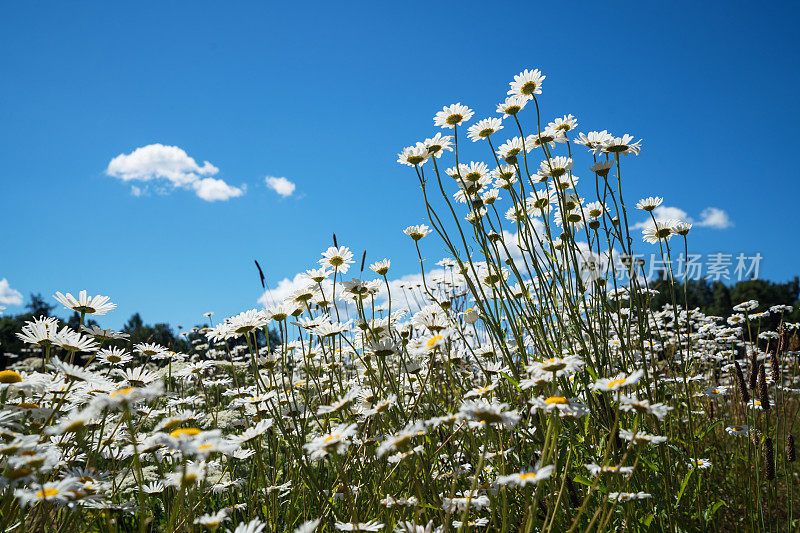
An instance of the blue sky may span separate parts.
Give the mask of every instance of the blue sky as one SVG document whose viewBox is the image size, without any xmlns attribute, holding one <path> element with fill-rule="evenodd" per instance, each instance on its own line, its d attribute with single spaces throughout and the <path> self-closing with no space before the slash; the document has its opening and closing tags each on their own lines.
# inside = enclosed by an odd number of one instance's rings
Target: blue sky
<svg viewBox="0 0 800 533">
<path fill-rule="evenodd" d="M 358 255 L 366 247 L 369 260 L 391 257 L 395 277 L 416 272 L 415 255 L 403 227 L 424 221 L 424 209 L 413 172 L 394 163 L 399 149 L 435 133 L 431 117 L 444 105 L 460 101 L 476 110 L 475 119 L 493 115 L 513 76 L 525 68 L 540 68 L 547 76 L 541 101 L 546 121 L 571 112 L 579 119 L 579 131 L 603 129 L 644 138 L 642 156 L 626 160 L 625 194 L 628 202 L 656 193 L 698 221 L 707 206 L 725 210 L 734 227 L 693 229 L 690 243 L 695 252 L 762 253 L 761 276 L 782 281 L 800 273 L 795 202 L 800 194 L 794 157 L 798 119 L 798 4 L 787 2 L 753 4 L 737 2 L 648 2 L 619 5 L 593 2 L 493 4 L 484 2 L 306 3 L 194 2 L 20 2 L 6 5 L 0 18 L 0 162 L 0 212 L 5 230 L 0 258 L 0 293 L 11 313 L 20 312 L 13 293 L 87 290 L 108 295 L 120 305 L 103 323 L 118 327 L 136 310 L 148 321 L 187 325 L 201 321 L 205 310 L 223 317 L 257 305 L 261 290 L 252 260 L 258 257 L 272 286 L 315 264 L 320 252 L 330 245 L 332 231 Z M 169 188 L 111 177 L 105 172 L 113 158 L 155 143 L 178 147 L 205 169 L 199 179 L 213 178 L 244 192 L 227 200 L 205 201 L 194 188 Z M 265 176 L 284 177 L 296 187 L 286 198 L 265 186 Z M 443 255 L 435 242 L 427 242 L 426 256 L 434 261 Z"/>
</svg>

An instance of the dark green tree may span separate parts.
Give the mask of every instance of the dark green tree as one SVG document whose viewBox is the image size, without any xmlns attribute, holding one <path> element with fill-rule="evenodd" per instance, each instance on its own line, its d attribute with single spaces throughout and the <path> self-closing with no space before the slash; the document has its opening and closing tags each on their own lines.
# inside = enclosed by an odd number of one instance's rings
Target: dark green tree
<svg viewBox="0 0 800 533">
<path fill-rule="evenodd" d="M 729 287 L 720 281 L 717 281 L 713 287 L 712 298 L 710 304 L 706 309 L 707 312 L 712 315 L 726 317 L 732 315 L 732 301 Z"/>
<path fill-rule="evenodd" d="M 35 316 L 53 316 L 54 310 L 56 309 L 56 305 L 48 302 L 40 293 L 34 294 L 33 293 L 29 295 L 29 301 L 24 305 L 30 315 Z"/>
</svg>

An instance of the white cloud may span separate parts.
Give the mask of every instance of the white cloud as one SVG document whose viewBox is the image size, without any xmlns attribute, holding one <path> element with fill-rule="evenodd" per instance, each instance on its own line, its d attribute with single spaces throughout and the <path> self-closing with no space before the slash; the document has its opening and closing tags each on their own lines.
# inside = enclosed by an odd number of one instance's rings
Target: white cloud
<svg viewBox="0 0 800 533">
<path fill-rule="evenodd" d="M 294 183 L 284 177 L 280 177 L 266 176 L 265 181 L 267 187 L 273 190 L 281 196 L 286 197 L 291 196 L 295 190 L 296 186 Z"/>
<path fill-rule="evenodd" d="M 231 198 L 243 195 L 245 191 L 245 187 L 240 188 L 229 185 L 224 180 L 208 177 L 195 182 L 192 185 L 198 197 L 207 201 L 227 200 Z"/>
<path fill-rule="evenodd" d="M 23 297 L 20 292 L 10 287 L 10 285 L 7 279 L 3 278 L 0 282 L 0 304 L 11 305 L 21 305 L 23 302 Z"/>
<path fill-rule="evenodd" d="M 693 222 L 686 211 L 676 207 L 664 205 L 657 207 L 653 210 L 653 214 L 656 220 L 677 219 L 691 223 Z M 648 218 L 631 226 L 631 229 L 643 229 L 652 226 L 652 219 Z"/>
<path fill-rule="evenodd" d="M 409 296 L 409 291 L 422 291 L 422 277 L 420 273 L 404 275 L 398 279 L 389 279 L 390 288 L 392 293 L 393 311 L 402 308 L 418 310 L 417 300 Z M 266 307 L 283 302 L 284 299 L 290 296 L 297 290 L 305 288 L 314 283 L 302 274 L 298 273 L 292 278 L 284 278 L 278 282 L 276 288 L 269 288 L 258 298 L 258 303 Z M 342 279 L 337 279 L 337 305 L 341 314 L 351 316 L 356 311 L 350 305 L 340 299 L 340 289 L 338 285 Z M 376 296 L 376 304 L 386 308 L 388 303 L 388 294 L 384 283 Z M 445 271 L 439 267 L 426 272 L 426 280 L 430 283 L 432 279 L 443 276 Z M 327 298 L 332 295 L 332 284 L 330 279 L 323 281 L 323 289 Z M 372 272 L 365 269 L 363 280 L 374 279 Z M 353 276 L 344 276 L 344 281 L 348 280 Z"/>
<path fill-rule="evenodd" d="M 726 229 L 734 225 L 726 211 L 715 207 L 706 207 L 700 214 L 700 220 L 696 220 L 689 216 L 687 212 L 677 207 L 663 205 L 654 209 L 653 214 L 657 220 L 672 219 L 676 219 L 693 224 L 696 227 L 707 227 L 715 229 Z M 652 219 L 648 218 L 631 226 L 631 229 L 643 229 L 652 225 Z"/>
<path fill-rule="evenodd" d="M 700 213 L 701 220 L 695 224 L 698 226 L 708 227 L 716 229 L 724 229 L 734 226 L 728 214 L 724 210 L 714 207 L 708 207 Z"/>
<path fill-rule="evenodd" d="M 684 221 L 688 221 L 692 218 L 689 217 L 687 212 L 679 208 L 671 206 L 665 206 L 663 205 L 655 208 L 653 212 L 657 220 L 668 219 L 672 218 L 677 219 Z"/>
<path fill-rule="evenodd" d="M 243 195 L 246 189 L 229 185 L 223 180 L 210 177 L 218 174 L 219 169 L 206 160 L 200 165 L 182 149 L 176 146 L 168 146 L 157 143 L 138 148 L 128 154 L 120 154 L 109 162 L 106 172 L 109 176 L 118 178 L 126 182 L 133 181 L 147 182 L 161 180 L 165 180 L 175 188 L 193 189 L 199 198 L 208 201 L 226 200 Z M 136 196 L 141 196 L 146 190 L 133 184 L 132 193 Z"/>
<path fill-rule="evenodd" d="M 277 287 L 265 291 L 257 301 L 265 307 L 280 303 L 295 291 L 307 287 L 313 283 L 300 273 L 298 273 L 292 279 L 286 278 L 279 281 Z"/>
</svg>

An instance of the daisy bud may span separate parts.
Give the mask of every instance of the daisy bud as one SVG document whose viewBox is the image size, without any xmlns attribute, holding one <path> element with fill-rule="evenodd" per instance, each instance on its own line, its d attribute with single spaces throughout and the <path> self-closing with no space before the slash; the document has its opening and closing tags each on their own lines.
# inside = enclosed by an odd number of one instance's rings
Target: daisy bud
<svg viewBox="0 0 800 533">
<path fill-rule="evenodd" d="M 765 468 L 766 480 L 775 480 L 775 472 L 774 449 L 773 443 L 771 438 L 767 437 L 764 442 Z"/>
<path fill-rule="evenodd" d="M 777 348 L 774 352 L 770 352 L 771 374 L 773 382 L 777 385 L 780 381 L 780 376 L 779 363 L 778 359 Z"/>
<path fill-rule="evenodd" d="M 764 411 L 770 410 L 771 408 L 766 380 L 764 365 L 762 363 L 759 367 L 759 380 L 758 385 L 759 399 L 761 403 L 761 406 Z"/>
<path fill-rule="evenodd" d="M 742 403 L 748 403 L 749 399 L 749 395 L 742 371 L 738 361 L 734 361 L 736 382 L 741 396 Z"/>
<path fill-rule="evenodd" d="M 750 365 L 749 386 L 750 390 L 756 390 L 758 382 L 758 373 L 759 365 L 756 354 L 755 352 L 751 354 L 750 361 Z"/>
</svg>

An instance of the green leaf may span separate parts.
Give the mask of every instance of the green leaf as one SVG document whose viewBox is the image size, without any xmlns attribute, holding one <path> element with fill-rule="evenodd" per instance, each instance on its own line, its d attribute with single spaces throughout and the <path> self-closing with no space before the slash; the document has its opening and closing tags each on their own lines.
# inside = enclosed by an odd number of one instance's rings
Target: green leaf
<svg viewBox="0 0 800 533">
<path fill-rule="evenodd" d="M 654 463 L 645 457 L 640 455 L 639 460 L 643 463 L 649 468 L 654 471 L 658 471 L 659 469 Z"/>
<path fill-rule="evenodd" d="M 506 379 L 508 381 L 517 389 L 521 392 L 522 390 L 518 382 L 511 376 L 510 375 L 505 373 L 501 373 Z"/>
<path fill-rule="evenodd" d="M 709 426 L 702 434 L 702 435 L 697 434 L 697 438 L 700 439 L 704 438 L 712 429 L 718 425 L 719 425 L 723 422 L 720 419 Z"/>
<path fill-rule="evenodd" d="M 709 522 L 717 511 L 723 506 L 727 506 L 726 502 L 722 501 L 718 501 L 707 509 L 704 513 L 704 518 L 706 522 Z"/>
<path fill-rule="evenodd" d="M 681 487 L 677 495 L 676 506 L 679 504 L 683 494 L 694 471 L 694 469 L 693 469 L 688 472 L 683 481 L 681 485 Z"/>
</svg>

